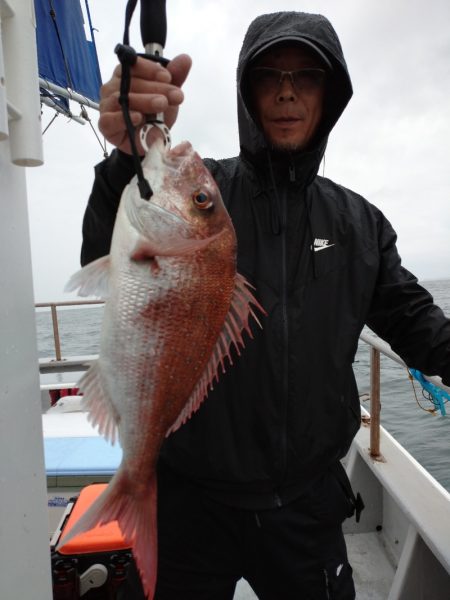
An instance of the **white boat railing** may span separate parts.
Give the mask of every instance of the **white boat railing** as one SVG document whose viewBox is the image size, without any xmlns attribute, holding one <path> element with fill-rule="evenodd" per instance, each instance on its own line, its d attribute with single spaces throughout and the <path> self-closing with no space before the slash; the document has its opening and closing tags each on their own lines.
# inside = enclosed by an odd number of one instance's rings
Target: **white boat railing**
<svg viewBox="0 0 450 600">
<path fill-rule="evenodd" d="M 380 441 L 380 419 L 381 403 L 380 399 L 381 367 L 380 355 L 382 354 L 407 369 L 406 363 L 391 349 L 390 345 L 375 335 L 362 332 L 359 338 L 371 347 L 370 354 L 370 454 L 372 458 L 381 460 Z M 83 368 L 87 367 L 88 361 L 79 359 L 66 359 L 62 357 L 57 311 L 58 307 L 67 307 L 97 305 L 105 304 L 103 300 L 78 300 L 72 301 L 34 304 L 36 308 L 50 308 L 52 317 L 53 337 L 54 341 L 55 357 L 41 362 L 41 369 L 45 368 L 53 370 L 64 370 L 70 364 L 83 362 Z M 444 385 L 440 377 L 436 376 L 424 376 L 427 381 L 450 394 L 450 388 Z M 367 417 L 362 418 L 367 422 Z"/>
<path fill-rule="evenodd" d="M 370 454 L 373 459 L 381 459 L 380 444 L 380 417 L 381 405 L 380 396 L 381 366 L 380 355 L 383 354 L 408 370 L 408 367 L 401 357 L 392 350 L 390 345 L 377 336 L 362 332 L 359 339 L 371 346 L 370 355 Z M 436 376 L 429 376 L 424 375 L 425 379 L 437 387 L 450 394 L 450 388 L 444 385 L 440 377 Z"/>
<path fill-rule="evenodd" d="M 58 307 L 69 307 L 89 305 L 100 305 L 104 304 L 104 300 L 80 300 L 78 301 L 70 301 L 43 303 L 36 303 L 34 308 L 50 308 L 51 312 L 52 320 L 53 335 L 55 354 L 55 359 L 58 363 L 63 361 L 61 351 L 61 344 L 60 340 L 58 316 L 57 311 Z"/>
</svg>

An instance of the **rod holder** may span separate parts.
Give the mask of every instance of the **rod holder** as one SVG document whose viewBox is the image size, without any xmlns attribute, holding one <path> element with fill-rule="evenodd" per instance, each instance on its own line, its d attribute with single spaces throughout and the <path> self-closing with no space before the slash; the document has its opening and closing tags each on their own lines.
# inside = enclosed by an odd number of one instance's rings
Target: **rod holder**
<svg viewBox="0 0 450 600">
<path fill-rule="evenodd" d="M 8 117 L 7 107 L 6 86 L 5 68 L 4 63 L 3 52 L 2 29 L 2 15 L 0 11 L 0 141 L 6 140 L 9 136 Z"/>
<path fill-rule="evenodd" d="M 2 18 L 2 38 L 7 104 L 13 106 L 15 110 L 9 112 L 9 132 L 10 154 L 12 163 L 18 166 L 39 166 L 43 164 L 43 155 L 37 57 L 36 42 L 36 22 L 34 10 L 34 4 L 32 0 L 23 0 L 14 4 L 14 13 Z"/>
</svg>

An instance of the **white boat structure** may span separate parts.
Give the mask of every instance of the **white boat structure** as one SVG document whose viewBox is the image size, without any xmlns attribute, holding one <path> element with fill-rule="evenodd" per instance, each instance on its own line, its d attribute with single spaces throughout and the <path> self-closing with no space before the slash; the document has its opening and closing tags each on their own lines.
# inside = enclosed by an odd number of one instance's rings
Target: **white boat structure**
<svg viewBox="0 0 450 600">
<path fill-rule="evenodd" d="M 76 385 L 78 371 L 86 369 L 94 357 L 38 361 L 27 208 L 27 198 L 24 168 L 42 164 L 39 88 L 34 26 L 34 6 L 32 0 L 0 0 L 1 37 L 0 42 L 0 280 L 0 452 L 2 459 L 0 466 L 0 599 L 5 600 L 27 599 L 52 600 L 49 540 L 63 512 L 66 499 L 91 481 L 108 480 L 120 461 L 120 449 L 112 448 L 92 430 L 76 398 L 64 399 L 43 415 L 40 388 L 47 394 L 50 388 L 70 388 Z M 362 494 L 366 506 L 358 525 L 352 519 L 344 525 L 359 600 L 448 600 L 450 596 L 450 494 L 397 443 L 379 424 L 379 368 L 379 351 L 399 360 L 379 339 L 364 337 L 372 347 L 371 418 L 366 413 L 346 461 L 346 466 L 354 488 Z M 255 596 L 242 580 L 236 592 L 235 600 L 251 600 Z M 94 584 L 85 578 L 82 591 Z"/>
<path fill-rule="evenodd" d="M 355 491 L 360 491 L 365 503 L 360 522 L 350 519 L 344 525 L 350 561 L 353 568 L 358 600 L 448 600 L 450 587 L 450 494 L 379 424 L 380 390 L 380 353 L 405 366 L 402 360 L 380 339 L 365 333 L 360 338 L 371 347 L 371 417 L 364 407 L 361 427 L 345 460 L 346 468 Z M 86 414 L 81 411 L 80 396 L 64 396 L 43 415 L 44 435 L 46 447 L 48 494 L 50 506 L 51 532 L 56 528 L 64 509 L 61 505 L 82 487 L 94 481 L 108 481 L 120 461 L 120 449 L 109 446 L 89 425 Z M 96 356 L 62 358 L 57 335 L 56 305 L 48 305 L 54 314 L 55 355 L 59 355 L 59 360 L 40 359 L 42 400 L 44 407 L 49 404 L 48 391 L 53 389 L 74 388 L 80 373 L 89 367 Z M 240 580 L 234 600 L 255 600 L 255 596 L 245 581 Z M 437 378 L 429 378 L 430 382 L 449 391 Z M 85 465 L 86 457 L 92 457 L 89 464 Z"/>
</svg>

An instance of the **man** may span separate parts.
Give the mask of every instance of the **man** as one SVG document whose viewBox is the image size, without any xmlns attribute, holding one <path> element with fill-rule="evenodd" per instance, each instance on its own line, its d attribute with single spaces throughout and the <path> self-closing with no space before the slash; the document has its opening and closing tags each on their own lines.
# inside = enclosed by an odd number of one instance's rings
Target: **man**
<svg viewBox="0 0 450 600">
<path fill-rule="evenodd" d="M 395 245 L 396 235 L 382 214 L 360 196 L 317 175 L 329 134 L 353 93 L 338 37 L 325 17 L 300 13 L 276 13 L 259 17 L 250 25 L 238 61 L 239 158 L 205 161 L 217 182 L 236 229 L 238 244 L 238 270 L 256 287 L 256 295 L 268 314 L 263 326 L 189 422 L 166 440 L 159 466 L 159 567 L 156 599 L 231 600 L 237 580 L 244 575 L 261 600 L 326 599 L 352 600 L 354 588 L 341 527 L 342 521 L 354 512 L 354 499 L 340 465 L 360 424 L 360 409 L 352 367 L 360 332 L 366 323 L 412 366 L 450 382 L 450 322 L 412 275 L 402 267 Z M 83 264 L 108 252 L 116 210 L 123 187 L 134 173 L 118 98 L 120 72 L 119 68 L 102 90 L 100 126 L 105 136 L 119 149 L 96 168 L 96 177 L 84 221 Z M 189 71 L 190 59 L 182 54 L 165 68 L 142 60 L 134 67 L 130 103 L 134 124 L 142 123 L 145 114 L 163 111 L 168 125 L 172 126 L 183 98 L 180 88 Z"/>
</svg>

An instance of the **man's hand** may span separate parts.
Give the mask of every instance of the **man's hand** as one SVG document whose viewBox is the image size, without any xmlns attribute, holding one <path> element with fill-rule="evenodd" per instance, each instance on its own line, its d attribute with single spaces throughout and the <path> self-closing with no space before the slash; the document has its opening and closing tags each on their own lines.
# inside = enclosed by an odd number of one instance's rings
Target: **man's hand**
<svg viewBox="0 0 450 600">
<path fill-rule="evenodd" d="M 134 126 L 145 125 L 145 115 L 156 113 L 164 113 L 165 124 L 170 128 L 175 123 L 178 112 L 178 107 L 184 99 L 183 93 L 180 89 L 187 77 L 191 66 L 191 58 L 185 54 L 175 57 L 165 69 L 158 63 L 138 57 L 136 64 L 131 68 L 131 81 L 129 95 L 129 103 L 130 117 Z M 100 88 L 100 116 L 98 124 L 101 132 L 108 141 L 122 151 L 130 154 L 131 150 L 121 107 L 119 103 L 121 70 L 121 66 L 117 65 L 111 79 Z M 140 153 L 145 154 L 137 136 L 137 146 Z"/>
</svg>

